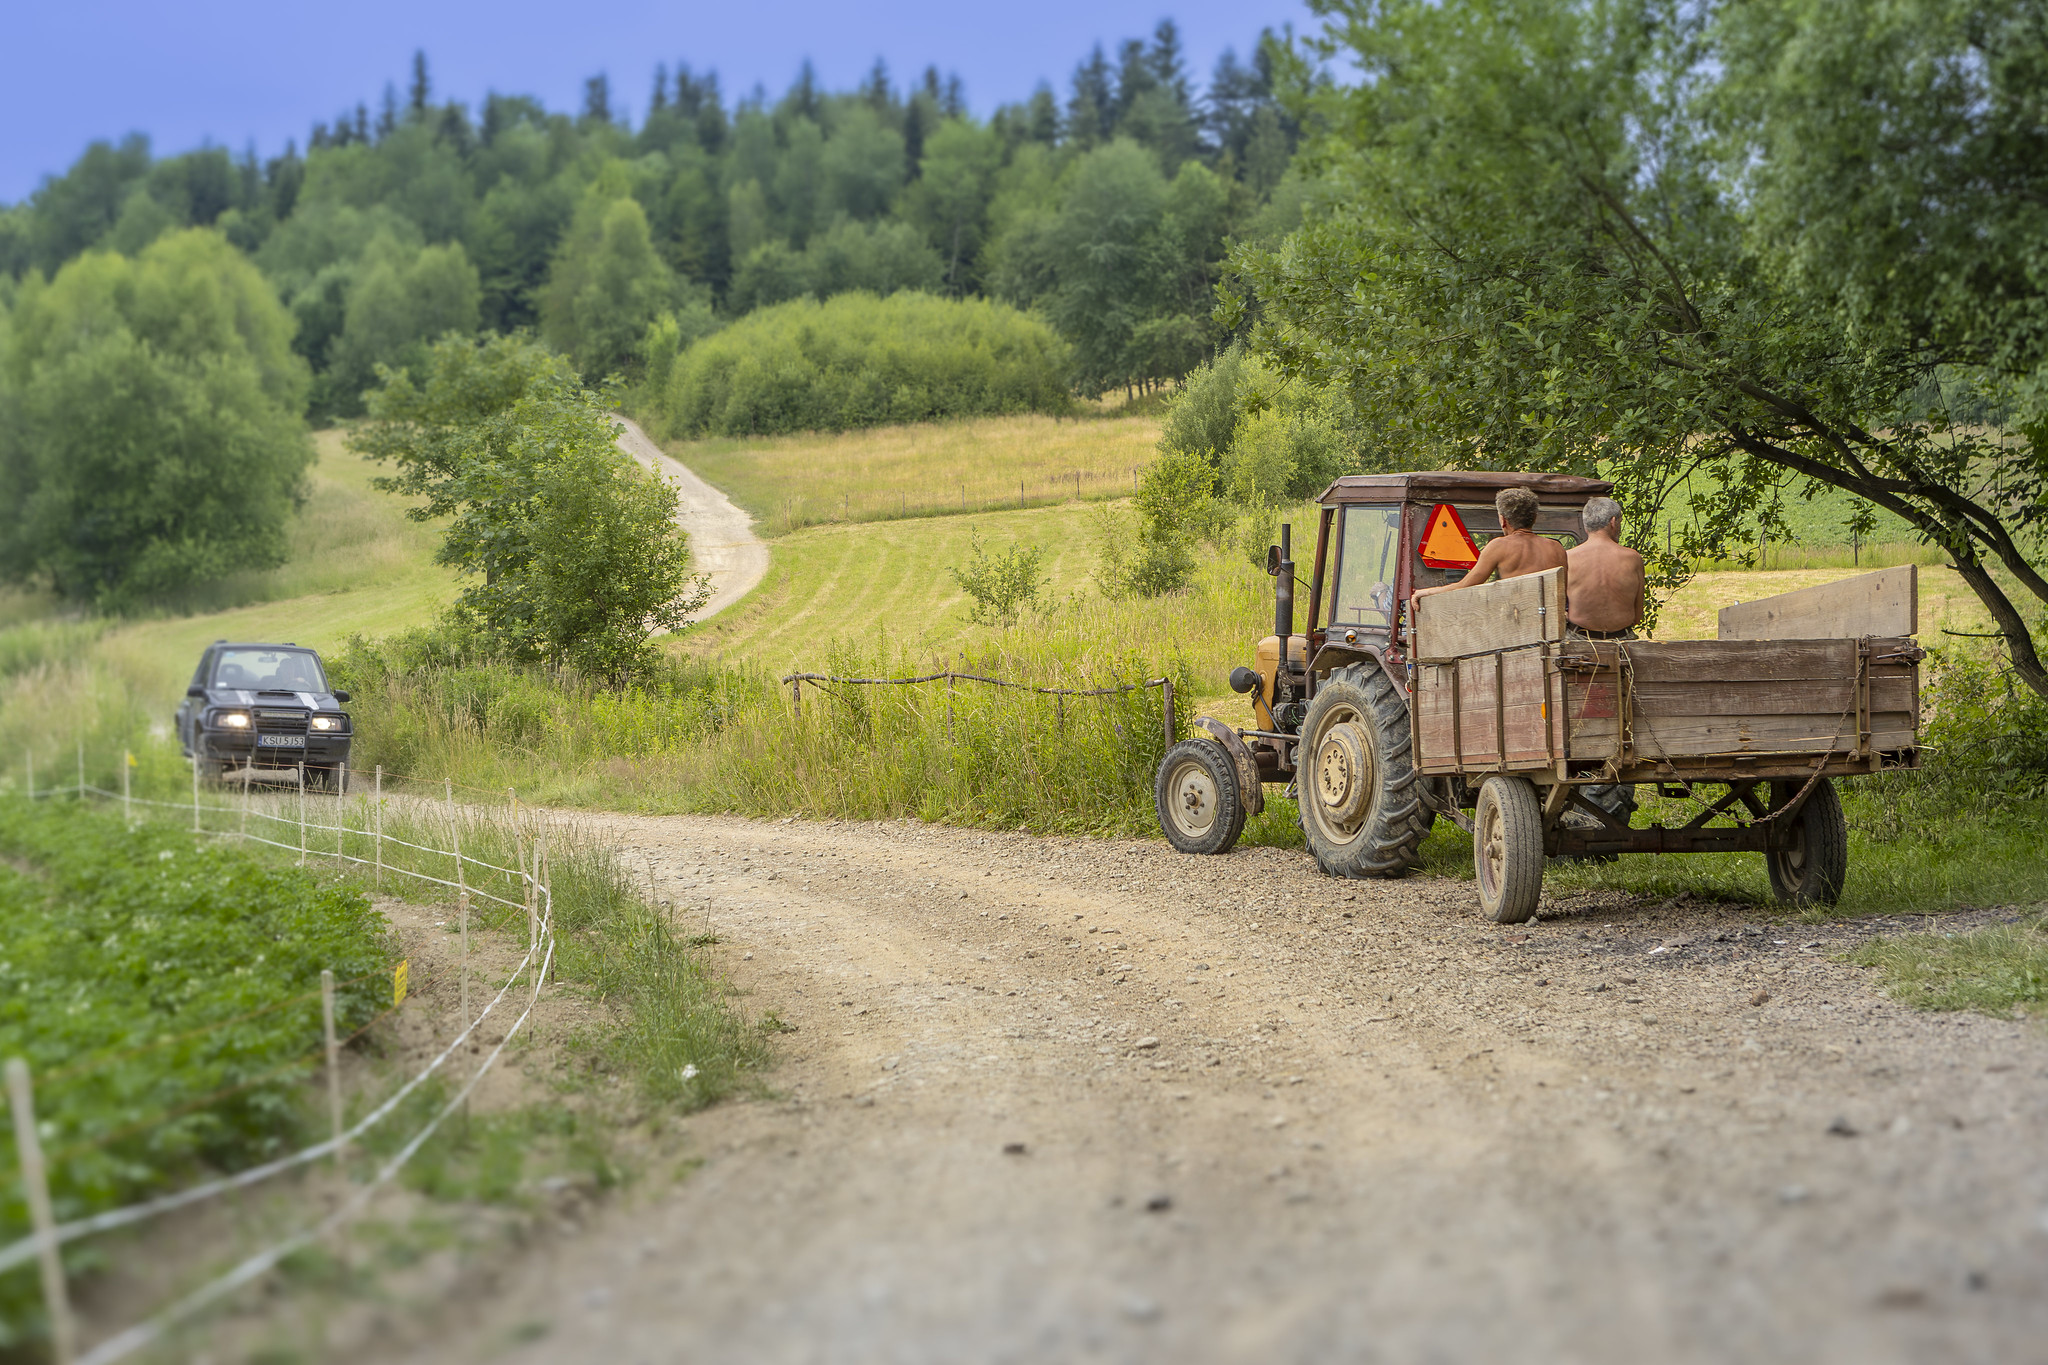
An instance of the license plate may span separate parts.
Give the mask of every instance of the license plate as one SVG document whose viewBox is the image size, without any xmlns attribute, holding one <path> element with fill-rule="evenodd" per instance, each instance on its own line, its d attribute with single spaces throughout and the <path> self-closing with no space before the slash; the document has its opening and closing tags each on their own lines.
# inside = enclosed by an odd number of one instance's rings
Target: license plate
<svg viewBox="0 0 2048 1365">
<path fill-rule="evenodd" d="M 306 737 L 302 735 L 263 734 L 258 736 L 258 747 L 287 748 L 305 748 Z"/>
</svg>

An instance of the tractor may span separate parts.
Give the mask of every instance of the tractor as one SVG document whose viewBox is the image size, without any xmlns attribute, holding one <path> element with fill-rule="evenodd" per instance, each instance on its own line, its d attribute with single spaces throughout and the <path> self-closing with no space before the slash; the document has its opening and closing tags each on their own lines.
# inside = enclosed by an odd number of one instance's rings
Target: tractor
<svg viewBox="0 0 2048 1365">
<path fill-rule="evenodd" d="M 1251 727 L 1198 718 L 1199 734 L 1169 748 L 1155 777 L 1160 828 L 1176 849 L 1189 854 L 1227 854 L 1276 782 L 1295 800 L 1307 849 L 1325 875 L 1346 878 L 1400 877 L 1418 864 L 1418 847 L 1440 817 L 1472 835 L 1481 911 L 1504 924 L 1534 917 L 1547 858 L 1611 858 L 1625 852 L 1763 852 L 1775 894 L 1789 903 L 1833 903 L 1847 874 L 1847 836 L 1835 778 L 1919 764 L 1917 583 L 1910 565 L 1724 609 L 1715 641 L 1587 640 L 1570 635 L 1556 570 L 1415 599 L 1418 589 L 1459 581 L 1476 562 L 1484 540 L 1502 531 L 1493 498 L 1504 487 L 1527 487 L 1539 500 L 1536 533 L 1578 544 L 1585 502 L 1612 489 L 1606 481 L 1554 474 L 1446 471 L 1342 477 L 1323 491 L 1303 628 L 1298 633 L 1290 526 L 1267 554 L 1275 586 L 1275 629 L 1228 681 L 1252 702 Z M 1691 817 L 1677 826 L 1635 821 L 1635 791 L 1646 784 Z"/>
</svg>

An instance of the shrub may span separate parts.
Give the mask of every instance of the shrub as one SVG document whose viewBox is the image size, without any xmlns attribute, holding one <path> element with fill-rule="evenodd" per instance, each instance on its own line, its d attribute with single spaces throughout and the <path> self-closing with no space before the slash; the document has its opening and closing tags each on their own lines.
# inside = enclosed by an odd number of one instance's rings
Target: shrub
<svg viewBox="0 0 2048 1365">
<path fill-rule="evenodd" d="M 954 567 L 951 571 L 957 583 L 972 601 L 969 618 L 978 624 L 1014 626 L 1024 610 L 1037 606 L 1040 592 L 1051 580 L 1041 573 L 1043 547 L 1012 545 L 1000 556 L 990 555 L 976 532 L 971 537 L 971 560 L 965 568 Z"/>
<path fill-rule="evenodd" d="M 856 291 L 820 303 L 802 299 L 759 310 L 685 350 L 675 362 L 663 407 L 669 428 L 681 435 L 746 435 L 847 428 L 968 416 L 1029 412 L 1064 413 L 1070 402 L 1064 383 L 1065 348 L 1046 325 L 1005 305 L 978 300 L 950 301 L 911 291 L 884 298 Z"/>
<path fill-rule="evenodd" d="M 702 579 L 691 579 L 688 542 L 673 520 L 677 498 L 675 486 L 646 474 L 618 450 L 608 402 L 563 374 L 559 360 L 525 338 L 514 335 L 477 345 L 453 336 L 433 347 L 424 388 L 404 372 L 383 371 L 386 385 L 370 396 L 370 422 L 351 437 L 354 449 L 398 464 L 398 475 L 376 481 L 385 490 L 426 497 L 412 517 L 451 516 L 437 560 L 476 578 L 459 597 L 453 623 L 508 659 L 569 667 L 616 682 L 652 666 L 654 632 L 681 627 L 710 595 Z"/>
<path fill-rule="evenodd" d="M 1216 540 L 1222 533 L 1228 518 L 1214 496 L 1217 474 L 1206 456 L 1196 452 L 1167 451 L 1144 473 L 1134 504 L 1137 524 L 1113 509 L 1104 509 L 1098 519 L 1098 587 L 1111 599 L 1158 596 L 1185 587 L 1195 570 L 1194 546 L 1201 540 Z"/>
</svg>

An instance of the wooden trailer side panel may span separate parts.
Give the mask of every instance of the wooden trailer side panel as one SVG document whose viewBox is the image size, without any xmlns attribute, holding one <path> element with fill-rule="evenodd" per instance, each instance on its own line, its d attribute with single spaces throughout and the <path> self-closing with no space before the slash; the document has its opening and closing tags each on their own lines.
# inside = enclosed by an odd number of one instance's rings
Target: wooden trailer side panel
<svg viewBox="0 0 2048 1365">
<path fill-rule="evenodd" d="M 1754 754 L 1894 751 L 1917 746 L 1917 667 L 1909 661 L 1881 662 L 1886 644 L 1875 641 L 1866 675 L 1863 642 L 1852 639 L 1647 642 L 1629 645 L 1631 730 L 1634 751 L 1641 759 L 1735 757 Z"/>
<path fill-rule="evenodd" d="M 1563 754 L 1564 732 L 1557 678 L 1549 647 L 1535 646 L 1416 667 L 1415 701 L 1416 726 L 1414 752 L 1418 768 L 1427 774 L 1470 770 L 1525 771 L 1549 767 Z"/>
<path fill-rule="evenodd" d="M 1741 762 L 1768 756 L 1836 755 L 1854 762 L 1918 749 L 1918 651 L 1909 638 L 1776 641 L 1564 642 L 1415 666 L 1415 760 L 1422 773 L 1530 772 L 1551 768 L 1561 759 L 1580 764 L 1613 760 L 1625 767 L 1673 760 Z"/>
</svg>

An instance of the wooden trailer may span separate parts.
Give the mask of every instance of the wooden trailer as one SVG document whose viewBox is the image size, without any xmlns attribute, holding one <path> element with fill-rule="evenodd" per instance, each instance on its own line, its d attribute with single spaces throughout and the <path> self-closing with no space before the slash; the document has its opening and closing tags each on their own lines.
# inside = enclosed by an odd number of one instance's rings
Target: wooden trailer
<svg viewBox="0 0 2048 1365">
<path fill-rule="evenodd" d="M 1917 571 L 1908 565 L 1728 608 L 1720 616 L 1718 639 L 1693 641 L 1568 639 L 1555 571 L 1414 600 L 1408 624 L 1410 726 L 1416 770 L 1438 780 L 1436 809 L 1473 833 L 1482 907 L 1497 921 L 1516 922 L 1534 916 L 1546 856 L 1748 851 L 1764 853 L 1775 892 L 1790 902 L 1831 902 L 1839 895 L 1846 870 L 1846 827 L 1833 779 L 1919 765 Z M 1639 784 L 1694 803 L 1685 823 L 1632 826 L 1605 794 Z"/>
</svg>

